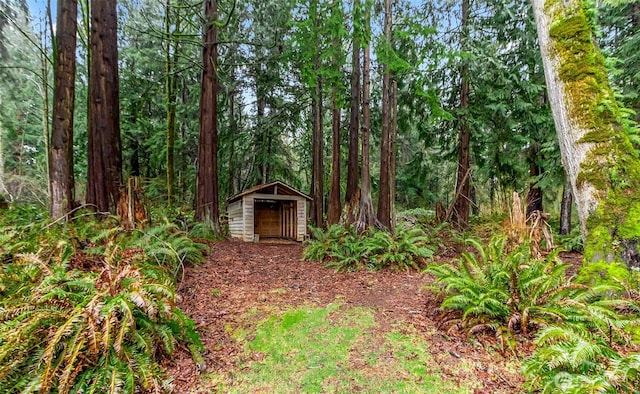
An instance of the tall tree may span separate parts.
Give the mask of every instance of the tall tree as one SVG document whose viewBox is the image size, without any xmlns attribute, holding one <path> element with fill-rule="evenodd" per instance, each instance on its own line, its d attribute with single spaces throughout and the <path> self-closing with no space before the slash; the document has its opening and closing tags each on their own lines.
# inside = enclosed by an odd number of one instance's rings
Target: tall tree
<svg viewBox="0 0 640 394">
<path fill-rule="evenodd" d="M 640 190 L 640 163 L 624 129 L 620 112 L 610 85 L 604 59 L 595 42 L 589 5 L 579 0 L 556 1 L 532 0 L 549 97 L 560 144 L 563 162 L 570 182 L 576 204 L 583 236 L 586 240 L 585 249 L 585 261 L 625 262 L 629 267 L 640 267 L 640 256 L 638 252 L 640 203 L 640 195 L 635 191 Z"/>
<path fill-rule="evenodd" d="M 120 118 L 118 74 L 117 19 L 116 7 L 118 0 L 91 0 L 90 8 L 91 18 L 91 59 L 90 68 L 88 158 L 87 185 L 87 202 L 100 212 L 114 211 L 119 197 L 119 188 L 122 182 L 122 149 L 120 131 Z"/>
<path fill-rule="evenodd" d="M 347 179 L 345 199 L 346 203 L 351 203 L 355 195 L 358 188 L 358 157 L 360 118 L 360 104 L 361 100 L 360 77 L 360 52 L 361 54 L 360 42 L 361 30 L 359 21 L 360 15 L 360 0 L 354 0 L 352 16 L 353 20 L 351 73 L 350 88 L 350 110 L 349 133 L 349 147 L 347 165 Z"/>
<path fill-rule="evenodd" d="M 331 5 L 331 16 L 329 20 L 328 26 L 332 41 L 331 46 L 332 55 L 330 67 L 333 71 L 329 80 L 331 87 L 332 138 L 332 149 L 331 180 L 328 204 L 327 220 L 328 224 L 335 224 L 340 221 L 341 211 L 341 137 L 340 133 L 341 123 L 342 91 L 343 85 L 341 40 L 344 33 L 344 15 L 340 1 L 334 0 Z"/>
<path fill-rule="evenodd" d="M 176 18 L 172 18 L 172 9 L 171 0 L 166 0 L 164 9 L 165 13 L 165 37 L 166 41 L 165 48 L 165 88 L 167 112 L 166 119 L 166 173 L 167 201 L 168 205 L 172 205 L 174 198 L 175 168 L 175 150 L 177 95 L 178 91 L 177 86 L 177 71 L 179 52 L 179 42 L 174 38 L 174 34 L 180 34 L 180 16 L 176 14 Z"/>
<path fill-rule="evenodd" d="M 317 0 L 312 0 L 309 6 L 309 17 L 315 36 L 313 39 L 315 46 L 312 62 L 314 81 L 310 84 L 313 88 L 311 99 L 312 131 L 312 176 L 311 195 L 312 199 L 311 206 L 311 223 L 318 227 L 323 227 L 324 215 L 324 165 L 323 161 L 324 155 L 323 119 L 322 102 L 322 80 L 320 74 L 321 65 L 319 32 L 320 26 L 319 4 Z"/>
<path fill-rule="evenodd" d="M 467 229 L 470 212 L 470 183 L 471 169 L 470 141 L 471 133 L 464 113 L 469 105 L 469 70 L 466 59 L 462 59 L 462 63 L 460 71 L 460 100 L 459 105 L 462 114 L 458 122 L 459 128 L 459 140 L 457 165 L 456 186 L 454 198 L 453 217 L 453 225 L 459 229 Z M 461 48 L 466 48 L 469 35 L 469 0 L 463 0 L 461 10 L 462 15 L 461 22 Z"/>
<path fill-rule="evenodd" d="M 391 165 L 391 137 L 390 133 L 391 127 L 391 104 L 390 100 L 391 80 L 391 67 L 387 64 L 383 64 L 382 100 L 381 137 L 380 168 L 380 179 L 378 197 L 378 209 L 377 216 L 379 221 L 387 228 L 391 228 Z M 391 42 L 392 7 L 391 0 L 384 0 L 384 35 L 386 43 L 385 48 L 390 48 Z"/>
<path fill-rule="evenodd" d="M 207 223 L 216 231 L 219 231 L 218 179 L 217 146 L 217 120 L 218 116 L 217 105 L 218 88 L 217 83 L 217 29 L 216 25 L 217 15 L 217 0 L 205 0 L 204 5 L 205 20 L 202 53 L 202 71 L 200 101 L 200 130 L 198 148 L 198 162 L 195 219 Z"/>
<path fill-rule="evenodd" d="M 54 51 L 54 100 L 52 132 L 49 153 L 49 168 L 50 196 L 51 200 L 50 215 L 54 218 L 60 218 L 66 215 L 73 209 L 74 197 L 73 144 L 73 122 L 75 91 L 76 49 L 77 16 L 78 8 L 77 0 L 59 0 L 57 4 L 57 18 Z"/>
<path fill-rule="evenodd" d="M 363 231 L 372 225 L 377 224 L 377 220 L 373 211 L 373 207 L 371 195 L 370 156 L 371 102 L 370 104 L 371 96 L 370 91 L 371 87 L 370 78 L 370 34 L 371 36 L 370 6 L 367 4 L 364 14 L 364 38 L 365 44 L 363 54 L 362 77 L 362 123 L 361 128 L 362 150 L 361 177 L 361 190 L 359 216 L 356 225 L 357 231 Z"/>
</svg>

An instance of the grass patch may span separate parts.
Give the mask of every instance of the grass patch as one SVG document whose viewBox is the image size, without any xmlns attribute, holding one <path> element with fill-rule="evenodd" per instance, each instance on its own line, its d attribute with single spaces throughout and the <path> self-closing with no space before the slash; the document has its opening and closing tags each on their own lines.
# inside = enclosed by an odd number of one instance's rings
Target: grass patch
<svg viewBox="0 0 640 394">
<path fill-rule="evenodd" d="M 235 338 L 245 344 L 245 360 L 222 384 L 220 377 L 209 377 L 210 382 L 216 381 L 216 391 L 234 393 L 257 392 L 301 393 L 364 392 L 419 392 L 436 393 L 451 391 L 458 393 L 472 391 L 469 387 L 461 387 L 453 382 L 442 380 L 440 371 L 428 350 L 428 344 L 416 335 L 398 332 L 380 333 L 375 321 L 373 309 L 364 308 L 348 308 L 336 302 L 324 308 L 303 307 L 286 311 L 266 318 L 251 332 L 236 332 Z"/>
</svg>

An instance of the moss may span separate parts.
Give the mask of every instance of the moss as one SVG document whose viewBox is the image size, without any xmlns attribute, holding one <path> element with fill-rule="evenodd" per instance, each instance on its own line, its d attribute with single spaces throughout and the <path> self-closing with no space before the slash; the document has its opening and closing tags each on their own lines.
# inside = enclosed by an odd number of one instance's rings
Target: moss
<svg viewBox="0 0 640 394">
<path fill-rule="evenodd" d="M 608 73 L 603 56 L 595 43 L 589 18 L 589 10 L 579 6 L 567 8 L 562 0 L 547 0 L 545 12 L 550 13 L 554 22 L 550 29 L 554 53 L 560 60 L 559 74 L 565 85 L 565 90 L 568 97 L 567 104 L 570 115 L 586 132 L 579 142 L 593 144 L 581 166 L 582 170 L 578 177 L 578 185 L 590 184 L 596 189 L 600 204 L 596 211 L 590 215 L 587 225 L 588 237 L 585 247 L 585 261 L 604 261 L 611 264 L 609 271 L 604 277 L 619 277 L 620 245 L 635 247 L 635 243 L 622 242 L 628 240 L 640 239 L 640 161 L 624 129 L 621 114 L 608 81 Z"/>
</svg>

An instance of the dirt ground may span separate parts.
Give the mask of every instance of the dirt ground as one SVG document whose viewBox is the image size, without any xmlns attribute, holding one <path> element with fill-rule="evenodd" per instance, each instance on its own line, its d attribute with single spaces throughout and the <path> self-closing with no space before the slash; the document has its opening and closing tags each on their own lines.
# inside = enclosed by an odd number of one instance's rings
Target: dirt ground
<svg viewBox="0 0 640 394">
<path fill-rule="evenodd" d="M 229 375 L 242 360 L 243 354 L 239 344 L 230 336 L 235 328 L 249 329 L 269 313 L 255 314 L 248 319 L 246 313 L 250 311 L 275 311 L 303 305 L 322 306 L 338 301 L 348 306 L 360 306 L 373 308 L 381 332 L 393 326 L 410 326 L 426 340 L 443 379 L 456 382 L 473 379 L 483 384 L 477 393 L 511 393 L 521 391 L 523 381 L 516 368 L 507 368 L 509 360 L 487 346 L 457 334 L 448 333 L 445 328 L 438 327 L 438 303 L 424 286 L 433 280 L 427 275 L 414 271 L 396 272 L 392 271 L 336 273 L 319 262 L 301 261 L 302 245 L 298 243 L 251 243 L 230 240 L 214 243 L 206 263 L 186 268 L 180 287 L 181 300 L 179 306 L 195 321 L 205 347 L 206 372 L 215 372 L 220 376 Z M 180 349 L 167 364 L 168 372 L 174 378 L 175 393 L 206 392 L 215 391 L 215 387 L 204 387 L 197 370 L 186 349 Z M 453 256 L 439 256 L 444 261 Z M 471 367 L 473 376 L 467 376 Z"/>
</svg>

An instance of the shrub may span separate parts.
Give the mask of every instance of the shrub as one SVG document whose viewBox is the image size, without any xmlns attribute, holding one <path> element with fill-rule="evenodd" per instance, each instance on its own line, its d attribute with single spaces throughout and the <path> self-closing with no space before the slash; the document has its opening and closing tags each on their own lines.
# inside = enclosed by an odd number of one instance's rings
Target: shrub
<svg viewBox="0 0 640 394">
<path fill-rule="evenodd" d="M 494 332 L 499 342 L 514 347 L 518 338 L 527 338 L 534 332 L 536 350 L 523 366 L 529 381 L 530 390 L 546 392 L 634 392 L 632 388 L 639 387 L 638 354 L 622 355 L 619 347 L 630 343 L 633 331 L 639 328 L 638 305 L 633 299 L 621 298 L 626 286 L 606 284 L 590 285 L 572 283 L 565 275 L 568 265 L 561 263 L 556 251 L 543 258 L 533 258 L 529 245 L 525 243 L 508 252 L 506 237 L 494 237 L 485 248 L 478 241 L 469 241 L 477 251 L 465 253 L 455 264 L 432 264 L 426 269 L 437 278 L 431 289 L 442 296 L 443 317 L 454 327 L 461 326 L 471 335 L 486 331 Z M 627 294 L 634 294 L 627 288 Z"/>
<path fill-rule="evenodd" d="M 565 392 L 580 393 L 591 392 L 614 393 L 637 393 L 637 389 L 640 385 L 640 354 L 630 354 L 623 357 L 608 340 L 606 336 L 595 335 L 591 331 L 575 325 L 566 324 L 550 326 L 540 332 L 535 341 L 537 348 L 532 357 L 525 361 L 524 366 L 525 375 L 529 378 L 529 387 L 534 390 L 540 390 L 544 393 L 555 392 Z"/>
<path fill-rule="evenodd" d="M 354 229 L 334 224 L 325 231 L 318 229 L 312 229 L 313 240 L 309 241 L 303 255 L 304 259 L 326 261 L 326 266 L 341 270 L 356 270 L 362 268 L 375 270 L 387 268 L 396 269 L 417 269 L 423 267 L 426 263 L 435 253 L 435 248 L 422 230 L 417 228 L 410 228 L 406 225 L 398 225 L 393 233 L 379 230 L 371 230 L 359 236 Z"/>
<path fill-rule="evenodd" d="M 165 391 L 170 386 L 158 361 L 170 355 L 179 343 L 188 346 L 195 360 L 200 360 L 201 344 L 192 321 L 176 306 L 177 298 L 175 278 L 176 268 L 182 264 L 202 260 L 203 247 L 195 244 L 173 225 L 160 225 L 145 231 L 110 228 L 113 223 L 109 219 L 99 222 L 83 218 L 67 224 L 31 223 L 34 228 L 12 228 L 21 236 L 12 240 L 24 244 L 0 270 L 0 392 L 118 392 Z M 37 253 L 28 252 L 37 247 Z"/>
<path fill-rule="evenodd" d="M 543 259 L 533 259 L 528 243 L 510 252 L 506 250 L 507 241 L 505 237 L 493 237 L 486 248 L 474 240 L 467 241 L 476 248 L 476 253 L 466 251 L 456 263 L 430 264 L 426 270 L 435 276 L 436 282 L 430 288 L 444 297 L 441 306 L 447 316 L 446 311 L 456 311 L 448 323 L 458 323 L 472 335 L 487 330 L 502 334 L 511 334 L 520 333 L 527 335 L 530 330 L 563 318 L 564 314 L 560 300 L 567 294 L 580 290 L 576 286 L 570 285 L 564 276 L 568 266 L 559 260 L 556 253 L 552 253 Z"/>
</svg>

